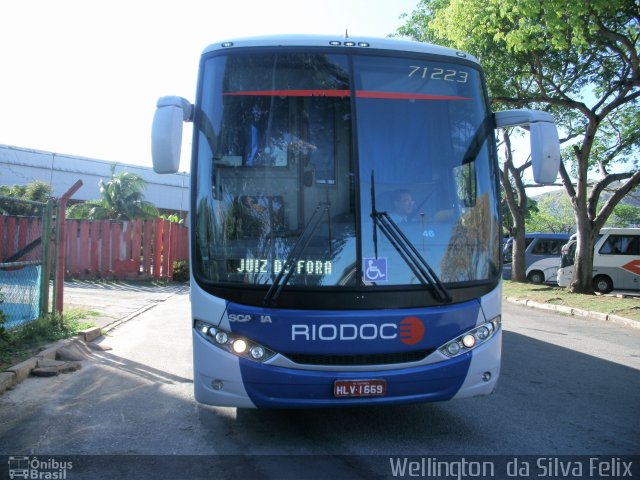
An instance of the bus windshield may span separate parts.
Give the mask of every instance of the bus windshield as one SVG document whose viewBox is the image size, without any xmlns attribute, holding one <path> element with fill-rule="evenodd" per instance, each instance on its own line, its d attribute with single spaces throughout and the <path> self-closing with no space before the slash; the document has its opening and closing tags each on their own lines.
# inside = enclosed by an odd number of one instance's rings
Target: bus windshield
<svg viewBox="0 0 640 480">
<path fill-rule="evenodd" d="M 417 57 L 266 51 L 258 53 L 226 52 L 204 59 L 195 120 L 195 181 L 193 268 L 196 278 L 228 287 L 264 287 L 265 291 L 277 281 L 289 288 L 361 289 L 421 285 L 413 262 L 406 258 L 407 249 L 415 250 L 445 287 L 497 279 L 500 267 L 500 235 L 492 123 L 479 71 L 468 63 Z M 403 235 L 400 247 L 381 230 L 375 216 L 382 211 Z"/>
</svg>

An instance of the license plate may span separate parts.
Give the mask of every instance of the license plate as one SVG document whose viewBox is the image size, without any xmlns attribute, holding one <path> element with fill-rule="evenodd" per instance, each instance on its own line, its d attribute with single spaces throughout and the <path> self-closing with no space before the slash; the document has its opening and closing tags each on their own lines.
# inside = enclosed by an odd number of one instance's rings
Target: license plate
<svg viewBox="0 0 640 480">
<path fill-rule="evenodd" d="M 336 380 L 334 383 L 334 396 L 339 398 L 350 397 L 372 397 L 383 396 L 386 394 L 387 386 L 386 380 Z"/>
</svg>

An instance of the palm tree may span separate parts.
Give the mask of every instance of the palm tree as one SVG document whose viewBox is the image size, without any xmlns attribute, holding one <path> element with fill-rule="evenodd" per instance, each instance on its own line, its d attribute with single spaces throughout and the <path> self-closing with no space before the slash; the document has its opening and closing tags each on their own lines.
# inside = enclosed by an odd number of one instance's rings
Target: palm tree
<svg viewBox="0 0 640 480">
<path fill-rule="evenodd" d="M 99 180 L 101 199 L 93 200 L 71 206 L 67 211 L 67 218 L 102 220 L 126 220 L 155 218 L 159 216 L 159 212 L 151 203 L 144 200 L 143 191 L 145 187 L 145 181 L 139 176 L 129 172 L 115 173 L 115 163 L 111 168 L 111 179 L 106 182 Z"/>
<path fill-rule="evenodd" d="M 35 181 L 25 185 L 0 185 L 0 196 L 11 197 L 19 199 L 46 203 L 52 195 L 52 189 L 51 185 L 43 181 Z M 3 199 L 0 199 L 0 215 L 12 215 L 35 216 L 41 215 L 42 208 L 35 205 Z"/>
</svg>

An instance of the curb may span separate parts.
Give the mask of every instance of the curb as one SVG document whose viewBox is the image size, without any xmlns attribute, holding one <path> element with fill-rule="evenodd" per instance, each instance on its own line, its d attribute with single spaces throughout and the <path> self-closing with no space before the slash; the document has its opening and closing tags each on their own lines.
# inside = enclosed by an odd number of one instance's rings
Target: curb
<svg viewBox="0 0 640 480">
<path fill-rule="evenodd" d="M 78 340 L 78 337 L 62 340 L 52 344 L 35 356 L 8 368 L 4 372 L 0 373 L 0 394 L 28 378 L 41 360 L 55 360 L 59 349 L 67 347 Z"/>
<path fill-rule="evenodd" d="M 160 303 L 162 303 L 173 296 L 159 302 L 147 305 L 139 309 L 120 319 L 116 320 L 111 323 L 106 325 L 100 329 L 96 327 L 96 329 L 102 331 L 98 337 L 94 337 L 94 339 L 109 332 L 114 329 L 123 324 L 135 318 L 145 312 L 155 307 Z"/>
<path fill-rule="evenodd" d="M 504 297 L 507 302 L 536 309 L 553 311 L 571 316 L 578 316 L 596 320 L 610 322 L 614 324 L 640 329 L 640 321 L 618 316 L 618 315 L 589 311 L 566 306 L 542 303 L 536 302 L 531 300 L 514 297 Z"/>
</svg>

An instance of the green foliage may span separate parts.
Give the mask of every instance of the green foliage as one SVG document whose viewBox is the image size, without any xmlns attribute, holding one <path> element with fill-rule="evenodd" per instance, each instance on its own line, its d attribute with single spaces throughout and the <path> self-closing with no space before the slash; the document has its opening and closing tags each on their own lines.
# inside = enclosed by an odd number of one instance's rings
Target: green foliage
<svg viewBox="0 0 640 480">
<path fill-rule="evenodd" d="M 4 331 L 4 335 L 0 336 L 0 367 L 20 361 L 29 356 L 46 344 L 74 336 L 81 331 L 94 325 L 85 319 L 96 313 L 80 309 L 70 309 L 64 316 L 64 322 L 57 315 L 53 315 L 37 319 L 22 326 L 14 329 Z"/>
<path fill-rule="evenodd" d="M 419 2 L 416 8 L 410 16 L 404 14 L 401 18 L 406 19 L 406 23 L 398 29 L 398 35 L 414 39 L 419 41 L 435 43 L 445 46 L 451 46 L 447 38 L 437 36 L 435 31 L 429 28 L 430 23 L 436 13 L 446 8 L 449 4 L 451 0 L 434 0 L 424 1 Z"/>
<path fill-rule="evenodd" d="M 4 325 L 6 322 L 6 316 L 2 310 L 0 310 L 0 342 L 8 340 L 9 337 Z"/>
<path fill-rule="evenodd" d="M 548 193 L 539 197 L 536 208 L 531 210 L 526 220 L 526 230 L 530 232 L 538 231 L 560 233 L 575 233 L 575 215 L 569 199 L 565 194 L 555 193 Z M 640 207 L 621 203 L 615 207 L 612 214 L 607 222 L 605 227 L 640 228 Z M 503 222 L 506 228 L 510 225 L 508 209 L 503 205 Z"/>
<path fill-rule="evenodd" d="M 4 340 L 8 339 L 8 335 L 4 326 L 6 322 L 6 317 L 5 313 L 1 310 L 0 311 L 0 342 Z M 4 302 L 5 298 L 5 296 L 0 287 L 0 304 Z"/>
<path fill-rule="evenodd" d="M 179 282 L 185 282 L 189 281 L 190 275 L 189 264 L 188 260 L 178 260 L 174 262 L 173 269 L 173 273 L 172 280 Z"/>
<path fill-rule="evenodd" d="M 41 181 L 35 181 L 26 185 L 0 185 L 0 196 L 12 197 L 17 199 L 33 201 L 45 203 L 49 200 L 52 194 L 52 187 L 48 183 Z M 0 214 L 7 215 L 35 216 L 41 214 L 41 208 L 37 206 L 24 203 L 0 199 Z"/>
<path fill-rule="evenodd" d="M 76 204 L 69 207 L 66 214 L 68 218 L 99 220 L 125 220 L 157 218 L 159 213 L 151 203 L 144 200 L 143 191 L 145 187 L 145 181 L 139 176 L 129 172 L 116 173 L 114 164 L 111 171 L 111 179 L 106 182 L 99 180 L 101 199 Z"/>
<path fill-rule="evenodd" d="M 619 204 L 615 207 L 611 216 L 610 216 L 606 225 L 608 227 L 635 228 L 640 228 L 640 208 L 630 205 Z"/>
<path fill-rule="evenodd" d="M 537 211 L 528 217 L 525 223 L 527 232 L 571 233 L 575 232 L 575 215 L 571 204 L 566 195 L 553 195 L 549 194 L 541 197 L 537 204 Z"/>
<path fill-rule="evenodd" d="M 181 219 L 178 214 L 173 213 L 175 214 L 163 214 L 159 216 L 164 220 L 168 220 L 173 223 L 184 224 L 184 219 Z"/>
</svg>

